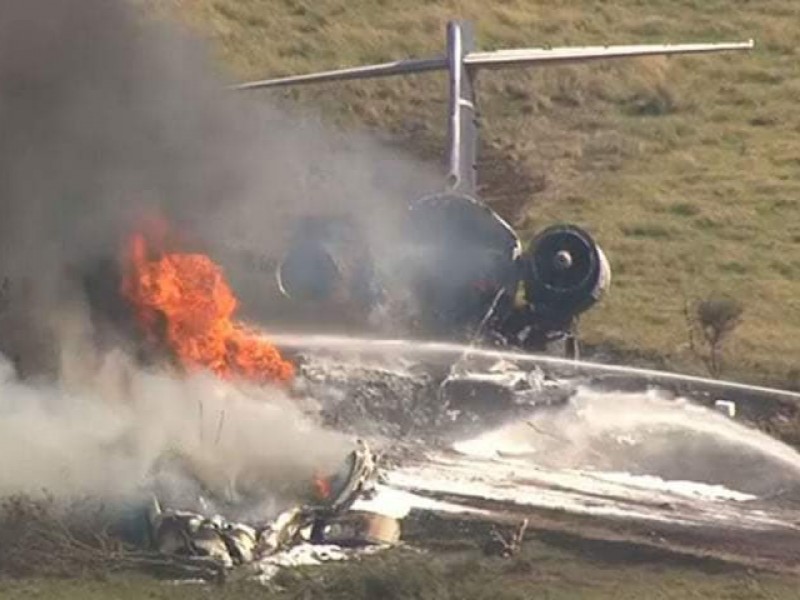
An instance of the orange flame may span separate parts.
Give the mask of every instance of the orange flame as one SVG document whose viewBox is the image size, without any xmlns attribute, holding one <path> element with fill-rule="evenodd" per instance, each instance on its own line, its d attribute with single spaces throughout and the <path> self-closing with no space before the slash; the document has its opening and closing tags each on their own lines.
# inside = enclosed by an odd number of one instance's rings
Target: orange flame
<svg viewBox="0 0 800 600">
<path fill-rule="evenodd" d="M 290 381 L 294 375 L 294 366 L 282 358 L 277 349 L 265 339 L 232 318 L 237 306 L 237 300 L 226 282 L 221 268 L 206 255 L 162 252 L 149 248 L 145 235 L 137 234 L 131 238 L 126 255 L 126 270 L 122 284 L 122 295 L 132 303 L 139 323 L 151 339 L 164 339 L 181 364 L 188 369 L 206 368 L 223 378 L 243 377 L 261 383 Z M 160 334 L 162 323 L 165 330 Z"/>
<path fill-rule="evenodd" d="M 331 494 L 331 487 L 330 480 L 327 478 L 316 473 L 313 480 L 315 490 L 317 494 L 320 499 L 325 500 L 329 498 Z"/>
</svg>

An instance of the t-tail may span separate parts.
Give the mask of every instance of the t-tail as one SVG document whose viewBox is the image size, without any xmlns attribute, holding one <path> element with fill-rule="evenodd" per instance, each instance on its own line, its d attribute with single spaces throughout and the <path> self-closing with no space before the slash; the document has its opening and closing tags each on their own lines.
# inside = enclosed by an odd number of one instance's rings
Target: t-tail
<svg viewBox="0 0 800 600">
<path fill-rule="evenodd" d="M 474 339 L 487 331 L 511 344 L 534 350 L 547 348 L 553 339 L 569 340 L 568 355 L 577 356 L 576 327 L 577 317 L 597 302 L 610 285 L 611 271 L 605 255 L 588 232 L 573 225 L 553 225 L 536 236 L 525 251 L 512 227 L 478 198 L 476 169 L 478 142 L 475 82 L 480 69 L 573 64 L 597 60 L 658 55 L 689 54 L 752 49 L 753 42 L 511 49 L 484 52 L 476 50 L 472 25 L 462 21 L 448 23 L 445 56 L 422 59 L 412 59 L 239 84 L 235 89 L 250 90 L 324 82 L 354 80 L 444 70 L 449 74 L 447 170 L 445 189 L 410 203 L 407 222 L 401 227 L 409 250 L 391 265 L 373 265 L 365 244 L 350 221 L 315 215 L 300 220 L 276 273 L 280 291 L 293 302 L 308 299 L 314 302 L 339 297 L 344 289 L 352 302 L 366 309 L 380 304 L 383 283 L 398 279 L 398 268 L 402 269 L 403 290 L 411 290 L 415 305 L 421 307 L 421 314 L 410 318 L 427 335 Z"/>
<path fill-rule="evenodd" d="M 694 54 L 727 51 L 748 50 L 754 47 L 753 40 L 741 42 L 676 44 L 627 45 L 508 49 L 484 52 L 476 50 L 472 24 L 464 21 L 450 21 L 447 26 L 446 55 L 427 59 L 409 59 L 379 64 L 347 68 L 309 74 L 248 82 L 233 86 L 238 90 L 252 90 L 315 83 L 376 78 L 440 70 L 447 70 L 449 74 L 449 122 L 447 147 L 448 191 L 476 197 L 477 129 L 475 82 L 479 69 L 495 69 L 515 67 L 538 67 L 582 63 L 599 60 L 661 55 Z"/>
</svg>

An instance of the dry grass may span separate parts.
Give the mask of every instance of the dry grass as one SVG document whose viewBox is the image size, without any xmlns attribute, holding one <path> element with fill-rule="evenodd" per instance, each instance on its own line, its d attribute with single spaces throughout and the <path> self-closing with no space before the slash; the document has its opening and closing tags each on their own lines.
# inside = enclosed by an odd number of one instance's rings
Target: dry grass
<svg viewBox="0 0 800 600">
<path fill-rule="evenodd" d="M 520 600 L 534 598 L 557 600 L 631 600 L 643 598 L 678 599 L 779 600 L 797 598 L 796 578 L 728 568 L 686 564 L 642 553 L 610 552 L 607 545 L 600 546 L 605 553 L 594 550 L 568 550 L 537 541 L 526 542 L 520 555 L 510 560 L 486 558 L 470 546 L 469 540 L 460 544 L 462 551 L 426 552 L 396 550 L 366 558 L 362 561 L 285 570 L 267 587 L 251 581 L 236 581 L 223 586 L 178 585 L 130 575 L 101 578 L 76 578 L 67 580 L 37 579 L 0 582 L 0 598 L 41 598 L 71 600 L 88 600 L 112 598 L 123 600 L 143 598 L 173 600 L 215 599 L 248 600 L 315 598 L 357 600 L 391 599 L 460 600 L 485 599 Z"/>
<path fill-rule="evenodd" d="M 58 500 L 48 497 L 14 496 L 2 499 L 0 503 L 0 582 L 7 580 L 61 579 L 70 578 L 104 579 L 114 574 L 146 574 L 175 579 L 198 578 L 210 581 L 220 581 L 224 574 L 223 567 L 210 559 L 163 555 L 147 550 L 147 539 L 135 540 L 131 535 L 144 536 L 144 523 L 132 519 L 133 509 L 128 513 L 120 512 L 120 506 L 110 506 L 91 498 L 70 501 Z"/>
<path fill-rule="evenodd" d="M 68 576 L 104 572 L 115 564 L 124 553 L 124 547 L 108 534 L 109 520 L 102 507 L 95 505 L 89 508 L 77 503 L 64 506 L 51 499 L 17 496 L 3 499 L 0 509 L 0 573 L 3 577 Z"/>
<path fill-rule="evenodd" d="M 800 94 L 800 4 L 787 0 L 673 0 L 552 3 L 536 0 L 386 2 L 378 0 L 173 0 L 159 4 L 161 12 L 174 14 L 213 39 L 222 61 L 237 78 L 272 76 L 441 52 L 444 24 L 451 16 L 474 19 L 482 48 L 522 45 L 722 40 L 756 38 L 757 49 L 749 54 L 641 60 L 545 70 L 493 72 L 481 75 L 480 92 L 485 120 L 482 176 L 485 196 L 529 235 L 551 221 L 574 221 L 593 230 L 606 249 L 615 269 L 614 293 L 584 321 L 583 330 L 589 340 L 660 354 L 672 368 L 702 369 L 688 349 L 683 305 L 716 292 L 738 299 L 745 306 L 745 318 L 728 345 L 728 378 L 783 381 L 800 361 L 800 115 L 795 107 Z M 445 86 L 441 75 L 323 86 L 270 95 L 321 111 L 333 122 L 393 132 L 406 139 L 409 151 L 434 158 L 443 142 Z"/>
</svg>

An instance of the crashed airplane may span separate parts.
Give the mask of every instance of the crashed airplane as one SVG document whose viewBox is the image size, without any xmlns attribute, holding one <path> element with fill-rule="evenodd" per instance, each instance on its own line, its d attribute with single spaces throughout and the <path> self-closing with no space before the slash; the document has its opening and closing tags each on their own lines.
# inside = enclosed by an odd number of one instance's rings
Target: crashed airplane
<svg viewBox="0 0 800 600">
<path fill-rule="evenodd" d="M 610 284 L 611 270 L 603 251 L 590 234 L 576 225 L 556 224 L 539 233 L 524 250 L 515 229 L 477 196 L 478 114 L 476 108 L 476 78 L 481 69 L 554 66 L 617 58 L 698 53 L 751 49 L 753 42 L 512 49 L 487 52 L 476 50 L 471 23 L 454 20 L 447 25 L 446 55 L 434 58 L 406 60 L 246 83 L 234 87 L 238 90 L 260 90 L 315 83 L 343 81 L 443 70 L 449 73 L 447 171 L 445 190 L 411 202 L 401 228 L 407 250 L 398 262 L 419 314 L 413 319 L 412 333 L 431 338 L 495 343 L 535 351 L 560 351 L 571 357 L 578 357 L 577 318 L 599 300 Z M 364 312 L 392 302 L 386 283 L 398 273 L 378 267 L 363 234 L 349 218 L 336 215 L 310 215 L 297 221 L 288 249 L 276 272 L 280 290 L 289 301 L 325 304 L 341 297 Z"/>
<path fill-rule="evenodd" d="M 448 171 L 444 190 L 410 202 L 401 230 L 411 251 L 401 260 L 417 305 L 423 307 L 418 332 L 435 338 L 491 342 L 539 351 L 557 346 L 570 357 L 578 356 L 577 317 L 596 303 L 610 285 L 610 266 L 602 250 L 588 232 L 574 225 L 554 225 L 539 233 L 525 249 L 513 227 L 478 198 L 476 165 L 478 138 L 475 85 L 479 70 L 521 66 L 550 66 L 638 56 L 685 54 L 751 49 L 753 42 L 726 43 L 518 49 L 484 52 L 476 50 L 471 24 L 455 20 L 448 24 L 446 54 L 438 58 L 408 60 L 241 84 L 234 88 L 241 91 L 445 70 L 449 72 Z M 399 520 L 364 507 L 375 493 L 378 470 L 373 453 L 361 441 L 337 474 L 316 477 L 307 502 L 285 511 L 268 523 L 235 524 L 208 514 L 206 498 L 198 498 L 194 508 L 164 506 L 156 493 L 147 513 L 149 542 L 161 553 L 210 558 L 226 568 L 270 557 L 299 544 L 332 544 L 337 546 L 390 545 L 400 540 Z M 387 302 L 386 273 L 376 265 L 365 235 L 347 216 L 314 214 L 299 218 L 276 273 L 279 287 L 287 302 L 305 302 L 323 306 L 340 298 L 367 311 Z M 467 393 L 459 389 L 460 379 L 449 376 L 437 387 L 440 393 L 461 399 L 460 406 L 473 413 L 481 407 L 466 407 L 470 398 L 493 390 L 516 391 L 493 399 L 493 408 L 500 401 L 524 411 L 533 405 L 561 403 L 564 390 L 536 373 L 525 374 L 497 367 L 478 380 L 470 380 Z M 300 370 L 313 396 L 315 379 L 312 365 Z M 525 523 L 510 543 L 503 544 L 503 553 L 520 541 Z M 320 375 L 319 387 L 331 388 L 330 372 Z"/>
</svg>

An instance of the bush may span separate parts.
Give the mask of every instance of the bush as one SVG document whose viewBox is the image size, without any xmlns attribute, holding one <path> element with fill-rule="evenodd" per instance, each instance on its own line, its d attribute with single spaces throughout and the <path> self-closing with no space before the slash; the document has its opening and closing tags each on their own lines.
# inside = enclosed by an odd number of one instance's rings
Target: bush
<svg viewBox="0 0 800 600">
<path fill-rule="evenodd" d="M 120 552 L 121 545 L 106 534 L 108 523 L 101 518 L 101 510 L 82 509 L 78 503 L 65 507 L 60 506 L 51 498 L 36 499 L 26 496 L 14 496 L 3 500 L 0 506 L 0 574 L 13 577 L 40 576 L 66 576 L 104 570 L 110 560 Z"/>
<path fill-rule="evenodd" d="M 741 304 L 734 299 L 718 295 L 714 295 L 706 299 L 696 302 L 692 316 L 688 316 L 690 323 L 690 343 L 694 351 L 701 356 L 712 377 L 719 377 L 722 370 L 722 363 L 723 347 L 726 340 L 739 324 L 744 310 Z M 699 332 L 706 347 L 706 353 L 699 353 L 694 343 L 693 331 Z"/>
</svg>

